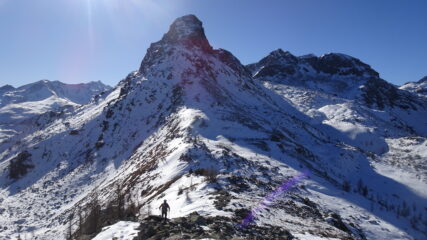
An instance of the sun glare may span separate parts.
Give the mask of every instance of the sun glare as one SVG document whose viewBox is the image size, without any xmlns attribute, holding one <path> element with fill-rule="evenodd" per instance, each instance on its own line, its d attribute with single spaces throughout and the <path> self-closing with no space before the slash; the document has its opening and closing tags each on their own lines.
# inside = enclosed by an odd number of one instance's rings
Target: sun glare
<svg viewBox="0 0 427 240">
<path fill-rule="evenodd" d="M 86 0 L 87 6 L 87 18 L 88 30 L 88 34 L 90 41 L 91 45 L 93 45 L 94 37 L 93 21 L 92 18 L 93 15 L 92 10 L 92 0 Z"/>
</svg>

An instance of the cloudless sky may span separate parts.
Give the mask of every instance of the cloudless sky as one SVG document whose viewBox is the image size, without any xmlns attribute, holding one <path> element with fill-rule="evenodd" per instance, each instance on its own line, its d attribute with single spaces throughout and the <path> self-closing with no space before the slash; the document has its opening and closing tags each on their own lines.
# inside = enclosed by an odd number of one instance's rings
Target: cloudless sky
<svg viewBox="0 0 427 240">
<path fill-rule="evenodd" d="M 417 81 L 427 74 L 427 0 L 258 0 L 65 0 L 0 0 L 0 85 L 10 84 L 16 87 L 42 79 L 59 80 L 68 83 L 76 83 L 100 80 L 112 86 L 116 84 L 130 72 L 137 69 L 151 42 L 158 41 L 167 30 L 175 18 L 187 14 L 195 14 L 204 24 L 206 34 L 211 44 L 216 48 L 223 48 L 229 50 L 245 64 L 256 62 L 273 50 L 281 48 L 297 55 L 312 53 L 319 55 L 330 52 L 341 52 L 358 58 L 370 65 L 386 80 L 399 85 L 409 81 Z"/>
</svg>

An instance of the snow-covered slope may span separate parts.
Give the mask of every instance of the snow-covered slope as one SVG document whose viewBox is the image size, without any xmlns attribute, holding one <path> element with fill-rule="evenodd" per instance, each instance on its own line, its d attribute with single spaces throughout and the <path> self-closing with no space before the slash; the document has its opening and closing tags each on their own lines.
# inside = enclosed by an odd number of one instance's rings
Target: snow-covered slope
<svg viewBox="0 0 427 240">
<path fill-rule="evenodd" d="M 135 229 L 139 227 L 139 224 L 135 222 L 131 222 L 121 221 L 114 224 L 114 225 L 103 228 L 102 232 L 97 235 L 97 236 L 92 239 L 95 240 L 109 240 L 113 239 L 122 240 L 132 240 L 137 236 L 138 230 Z"/>
<path fill-rule="evenodd" d="M 255 213 L 254 224 L 268 228 L 281 227 L 303 240 L 311 237 L 347 239 L 421 239 L 425 237 L 427 197 L 424 190 L 427 184 L 416 180 L 409 185 L 406 177 L 390 176 L 390 170 L 402 171 L 392 166 L 373 166 L 375 155 L 361 149 L 340 130 L 307 115 L 286 98 L 265 87 L 230 53 L 222 49 L 213 49 L 206 38 L 201 22 L 194 15 L 187 15 L 176 20 L 160 41 L 152 44 L 142 62 L 139 70 L 131 73 L 104 97 L 69 113 L 54 117 L 27 136 L 2 144 L 0 154 L 0 221 L 4 227 L 0 231 L 2 237 L 33 234 L 36 239 L 57 239 L 68 231 L 79 232 L 79 215 L 91 217 L 91 207 L 101 205 L 100 213 L 107 213 L 117 196 L 123 196 L 125 206 L 136 210 L 136 217 L 140 220 L 155 212 L 165 198 L 171 203 L 171 218 L 184 217 L 195 211 L 206 217 L 222 216 L 237 226 L 250 208 L 256 208 L 262 199 L 292 177 L 305 170 L 310 172 L 308 178 Z"/>
</svg>

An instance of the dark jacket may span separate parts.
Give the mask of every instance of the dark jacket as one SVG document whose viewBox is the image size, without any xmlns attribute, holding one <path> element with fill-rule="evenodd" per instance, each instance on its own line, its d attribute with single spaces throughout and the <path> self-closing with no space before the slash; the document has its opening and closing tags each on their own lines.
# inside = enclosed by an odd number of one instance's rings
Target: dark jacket
<svg viewBox="0 0 427 240">
<path fill-rule="evenodd" d="M 162 212 L 168 212 L 166 211 L 170 210 L 170 208 L 168 204 L 169 203 L 162 203 L 159 208 L 161 208 Z"/>
</svg>

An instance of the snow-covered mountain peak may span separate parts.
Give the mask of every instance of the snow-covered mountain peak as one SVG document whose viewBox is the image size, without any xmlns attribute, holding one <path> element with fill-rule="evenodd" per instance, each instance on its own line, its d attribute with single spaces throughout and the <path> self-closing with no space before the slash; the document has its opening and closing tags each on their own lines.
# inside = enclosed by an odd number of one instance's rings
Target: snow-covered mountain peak
<svg viewBox="0 0 427 240">
<path fill-rule="evenodd" d="M 205 53 L 212 53 L 212 49 L 205 35 L 202 23 L 198 18 L 193 15 L 186 15 L 175 20 L 171 25 L 168 32 L 163 37 L 160 41 L 151 44 L 140 66 L 139 73 L 146 74 L 146 70 L 153 66 L 158 65 L 164 62 L 166 58 L 172 58 L 169 56 L 173 55 L 177 56 L 175 53 L 179 51 L 183 54 L 183 50 L 187 49 L 187 55 L 192 54 L 200 50 Z"/>
<path fill-rule="evenodd" d="M 356 58 L 340 53 L 329 53 L 318 57 L 312 54 L 305 55 L 297 57 L 293 55 L 290 52 L 279 49 L 272 52 L 258 62 L 246 66 L 248 70 L 252 73 L 253 77 L 258 79 L 276 82 L 281 82 L 285 81 L 291 84 L 300 86 L 303 85 L 311 87 L 318 85 L 318 81 L 325 82 L 326 80 L 329 89 L 339 93 L 343 89 L 347 89 L 352 92 L 361 86 L 369 79 L 379 79 L 379 74 L 368 65 Z M 323 87 L 326 84 L 322 83 Z"/>
<path fill-rule="evenodd" d="M 397 106 L 404 109 L 411 108 L 415 108 L 413 102 L 419 103 L 419 99 L 414 99 L 410 100 L 411 96 L 406 93 L 408 92 L 401 91 L 391 84 L 380 78 L 379 74 L 367 64 L 356 58 L 340 53 L 328 53 L 318 57 L 313 54 L 295 57 L 288 52 L 280 50 L 276 50 L 265 57 L 258 62 L 246 66 L 254 78 L 259 80 L 305 88 L 330 94 L 352 100 L 359 99 L 367 105 L 374 108 L 382 109 L 388 106 Z"/>
<path fill-rule="evenodd" d="M 240 61 L 229 52 L 223 49 L 213 49 L 206 38 L 202 24 L 193 14 L 178 18 L 171 26 L 169 30 L 160 41 L 151 44 L 146 54 L 141 63 L 140 70 L 136 73 L 141 75 L 148 79 L 166 79 L 168 83 L 173 83 L 179 81 L 180 86 L 191 85 L 194 79 L 215 81 L 219 74 L 237 75 L 240 83 L 246 80 L 250 81 L 251 77 L 250 73 L 240 62 Z"/>
</svg>

